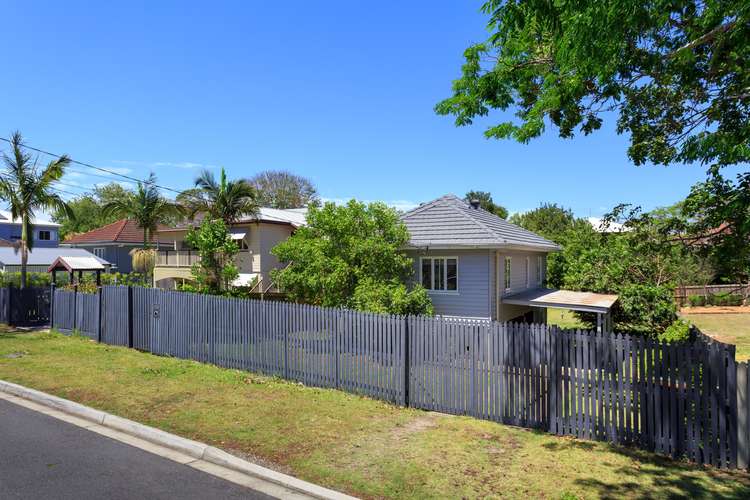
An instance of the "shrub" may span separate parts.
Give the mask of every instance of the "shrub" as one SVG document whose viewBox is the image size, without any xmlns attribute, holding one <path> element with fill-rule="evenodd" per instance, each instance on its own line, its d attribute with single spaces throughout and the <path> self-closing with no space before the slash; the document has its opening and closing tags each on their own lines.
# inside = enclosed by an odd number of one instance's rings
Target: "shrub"
<svg viewBox="0 0 750 500">
<path fill-rule="evenodd" d="M 665 286 L 643 285 L 636 284 L 625 286 L 618 291 L 619 299 L 613 311 L 613 319 L 617 324 L 618 330 L 627 333 L 637 334 L 655 337 L 672 324 L 677 318 L 677 309 L 672 289 Z"/>
<path fill-rule="evenodd" d="M 664 331 L 658 335 L 658 340 L 668 343 L 683 342 L 689 340 L 691 336 L 691 330 L 690 325 L 688 322 L 681 319 L 677 319 L 668 327 Z"/>
<path fill-rule="evenodd" d="M 352 300 L 352 305 L 356 310 L 405 315 L 434 315 L 434 310 L 429 295 L 423 287 L 417 286 L 410 290 L 402 283 L 396 279 L 386 282 L 366 278 L 361 280 L 356 286 Z"/>
<path fill-rule="evenodd" d="M 742 295 L 736 294 L 732 294 L 728 292 L 720 293 L 709 295 L 709 304 L 717 306 L 737 306 L 742 305 L 743 299 Z"/>
<path fill-rule="evenodd" d="M 698 307 L 706 305 L 706 297 L 702 295 L 692 295 L 687 298 L 689 299 L 688 300 L 689 306 L 694 307 Z"/>
</svg>

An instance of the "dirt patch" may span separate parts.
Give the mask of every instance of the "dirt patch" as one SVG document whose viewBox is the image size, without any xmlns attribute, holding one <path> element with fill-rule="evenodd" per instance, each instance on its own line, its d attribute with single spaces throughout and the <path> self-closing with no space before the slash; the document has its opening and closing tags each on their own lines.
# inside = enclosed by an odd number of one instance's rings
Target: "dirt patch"
<svg viewBox="0 0 750 500">
<path fill-rule="evenodd" d="M 396 440 L 405 440 L 410 436 L 437 427 L 436 421 L 439 417 L 435 415 L 424 415 L 410 420 L 404 425 L 396 427 L 391 431 L 391 437 Z"/>
<path fill-rule="evenodd" d="M 708 307 L 683 307 L 680 311 L 681 314 L 750 314 L 750 306 L 712 306 Z"/>
</svg>

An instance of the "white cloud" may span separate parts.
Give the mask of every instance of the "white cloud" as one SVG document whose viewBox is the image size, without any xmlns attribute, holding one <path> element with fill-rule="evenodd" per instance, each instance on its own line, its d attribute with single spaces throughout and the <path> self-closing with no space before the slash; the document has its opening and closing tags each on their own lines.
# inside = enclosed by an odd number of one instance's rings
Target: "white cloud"
<svg viewBox="0 0 750 500">
<path fill-rule="evenodd" d="M 169 167 L 192 170 L 195 169 L 214 169 L 218 167 L 215 165 L 204 164 L 195 162 L 183 162 L 161 161 L 154 161 L 150 162 L 126 160 L 112 160 L 113 163 L 149 168 L 165 167 Z"/>
</svg>

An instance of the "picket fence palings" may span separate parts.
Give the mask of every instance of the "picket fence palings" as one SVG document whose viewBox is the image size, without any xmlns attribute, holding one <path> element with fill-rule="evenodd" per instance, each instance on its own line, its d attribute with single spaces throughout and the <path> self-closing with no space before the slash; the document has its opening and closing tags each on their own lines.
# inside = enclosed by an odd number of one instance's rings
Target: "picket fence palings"
<svg viewBox="0 0 750 500">
<path fill-rule="evenodd" d="M 337 388 L 400 404 L 412 406 L 546 430 L 553 433 L 638 446 L 661 453 L 725 468 L 738 467 L 737 455 L 749 445 L 737 440 L 748 432 L 738 428 L 737 371 L 734 348 L 699 335 L 695 343 L 671 345 L 621 334 L 561 330 L 554 326 L 483 321 L 384 315 L 279 302 L 264 302 L 204 296 L 135 287 L 132 294 L 132 319 L 127 313 L 129 306 L 127 287 L 104 286 L 96 296 L 59 289 L 54 291 L 53 327 L 67 332 L 75 325 L 82 333 L 114 345 L 127 345 L 127 325 L 132 321 L 136 349 L 284 377 L 311 385 Z"/>
</svg>

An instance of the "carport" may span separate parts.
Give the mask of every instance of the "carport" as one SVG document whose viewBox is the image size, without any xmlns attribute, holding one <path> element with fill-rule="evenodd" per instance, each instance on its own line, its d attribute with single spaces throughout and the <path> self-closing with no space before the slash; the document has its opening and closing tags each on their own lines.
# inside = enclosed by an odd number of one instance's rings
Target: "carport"
<svg viewBox="0 0 750 500">
<path fill-rule="evenodd" d="M 611 308 L 618 299 L 617 295 L 550 289 L 533 289 L 501 298 L 503 303 L 517 305 L 542 308 L 551 308 L 566 309 L 575 311 L 595 313 L 597 318 L 596 332 L 612 332 Z"/>
</svg>

